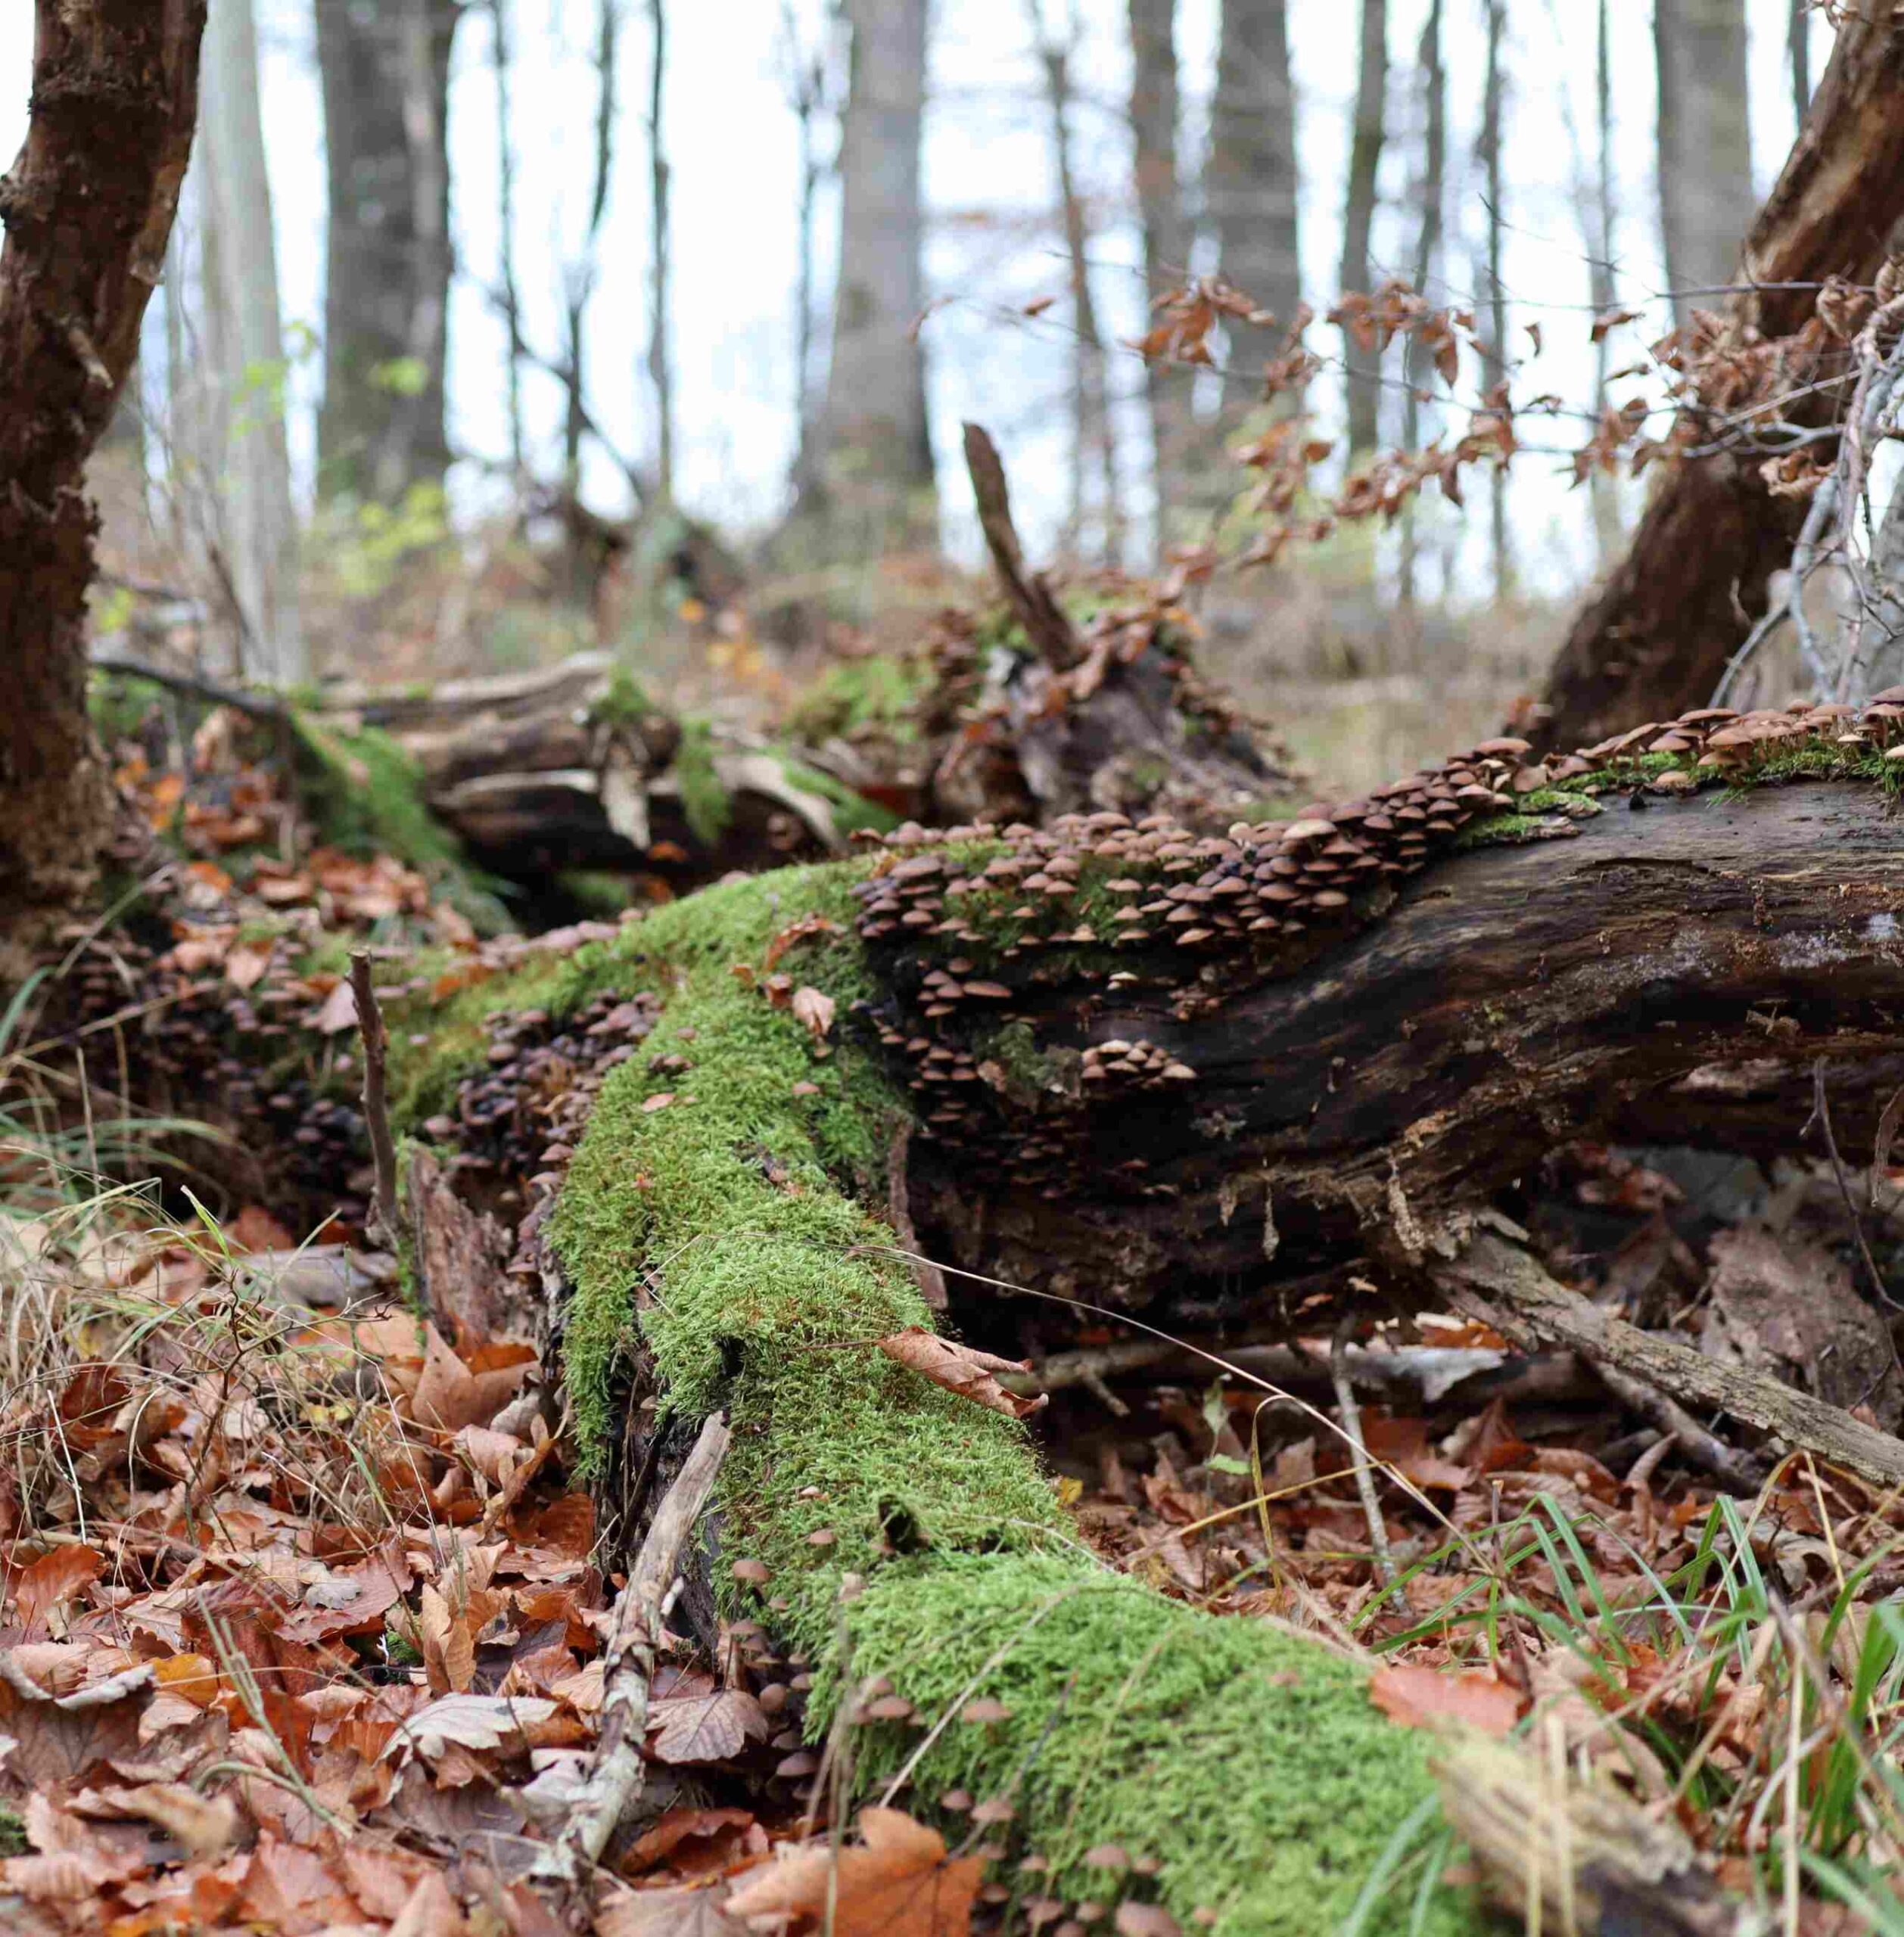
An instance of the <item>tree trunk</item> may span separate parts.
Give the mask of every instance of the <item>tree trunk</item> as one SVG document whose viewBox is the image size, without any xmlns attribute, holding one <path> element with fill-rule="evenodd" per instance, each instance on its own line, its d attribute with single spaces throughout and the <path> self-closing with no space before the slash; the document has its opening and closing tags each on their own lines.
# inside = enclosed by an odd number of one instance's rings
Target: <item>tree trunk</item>
<svg viewBox="0 0 1904 1937">
<path fill-rule="evenodd" d="M 921 166 L 929 12 L 928 0 L 848 0 L 852 36 L 851 76 L 838 156 L 842 190 L 840 258 L 834 299 L 831 365 L 818 441 L 816 487 L 830 547 L 843 556 L 872 557 L 891 546 L 935 543 L 937 518 L 919 324 L 926 303 Z"/>
<path fill-rule="evenodd" d="M 1128 14 L 1133 67 L 1130 115 L 1133 135 L 1135 188 L 1141 228 L 1146 292 L 1153 300 L 1183 284 L 1189 274 L 1190 230 L 1184 213 L 1178 168 L 1179 91 L 1174 34 L 1175 0 L 1130 0 Z M 1151 434 L 1156 552 L 1160 556 L 1170 535 L 1170 512 L 1183 504 L 1191 425 L 1189 375 L 1152 360 L 1145 365 L 1146 396 Z"/>
<path fill-rule="evenodd" d="M 1084 544 L 1090 473 L 1095 469 L 1101 542 L 1095 555 L 1112 567 L 1122 563 L 1124 533 L 1115 438 L 1108 398 L 1105 353 L 1094 300 L 1086 215 L 1075 177 L 1070 122 L 1072 98 L 1070 57 L 1076 40 L 1068 44 L 1046 31 L 1041 5 L 1032 0 L 1029 17 L 1044 74 L 1051 122 L 1053 154 L 1071 286 L 1073 336 L 1072 484 L 1068 539 L 1075 552 Z"/>
<path fill-rule="evenodd" d="M 1302 302 L 1296 106 L 1289 55 L 1286 0 L 1223 0 L 1209 148 L 1203 169 L 1203 216 L 1215 232 L 1218 274 L 1287 326 Z M 1254 403 L 1254 375 L 1269 338 L 1244 339 L 1234 330 L 1227 360 L 1230 373 L 1211 427 L 1212 446 L 1200 461 L 1197 497 L 1206 511 L 1227 503 L 1239 487 L 1227 447 Z"/>
<path fill-rule="evenodd" d="M 1655 0 L 1655 39 L 1658 85 L 1658 176 L 1666 278 L 1678 323 L 1685 325 L 1694 307 L 1712 307 L 1737 269 L 1739 247 L 1753 215 L 1747 79 L 1745 0 Z"/>
<path fill-rule="evenodd" d="M 564 487 L 571 496 L 579 492 L 581 446 L 590 415 L 586 401 L 586 322 L 599 272 L 599 246 L 611 176 L 618 107 L 618 72 L 621 10 L 620 0 L 599 0 L 595 59 L 596 89 L 592 190 L 579 257 L 570 264 L 565 275 L 565 384 L 568 396 L 564 435 Z"/>
<path fill-rule="evenodd" d="M 0 257 L 0 983 L 15 979 L 32 950 L 89 885 L 110 812 L 105 779 L 86 714 L 86 596 L 93 567 L 94 512 L 82 490 L 86 458 L 107 427 L 136 353 L 144 308 L 160 276 L 193 135 L 204 7 L 195 0 L 42 0 L 38 7 L 32 111 L 24 147 L 0 186 L 6 238 Z"/>
<path fill-rule="evenodd" d="M 456 0 L 370 0 L 361 5 L 319 5 L 315 10 L 325 113 L 329 207 L 325 319 L 325 384 L 319 424 L 319 481 L 324 490 L 390 502 L 415 483 L 440 483 L 450 462 L 445 414 L 446 325 L 451 269 L 446 136 L 448 75 L 452 38 L 462 11 Z"/>
<path fill-rule="evenodd" d="M 515 249 L 515 145 L 512 107 L 512 52 L 509 9 L 510 0 L 488 0 L 496 113 L 496 138 L 498 166 L 498 242 L 499 295 L 508 334 L 506 365 L 512 479 L 519 491 L 527 479 L 521 384 L 522 318 Z"/>
<path fill-rule="evenodd" d="M 285 374 L 271 201 L 260 109 L 257 58 L 251 0 L 212 0 L 205 37 L 201 159 L 204 179 L 203 310 L 218 465 L 212 477 L 242 644 L 242 670 L 252 678 L 278 686 L 303 683 L 310 677 L 300 614 L 298 530 L 292 500 L 283 404 Z"/>
<path fill-rule="evenodd" d="M 1809 0 L 1789 0 L 1786 48 L 1795 127 L 1803 128 L 1811 99 L 1810 25 L 1814 10 Z"/>
<path fill-rule="evenodd" d="M 1616 217 L 1613 158 L 1612 75 L 1613 68 L 1610 0 L 1597 0 L 1595 59 L 1594 178 L 1582 222 L 1588 251 L 1590 300 L 1598 316 L 1610 312 L 1618 300 L 1614 257 Z M 1597 469 L 1588 482 L 1598 553 L 1603 564 L 1612 557 L 1620 531 L 1620 518 L 1615 479 Z M 1594 346 L 1594 409 L 1597 415 L 1607 409 L 1610 354 L 1610 332 L 1602 331 Z"/>
<path fill-rule="evenodd" d="M 1370 249 L 1386 123 L 1387 0 L 1361 0 L 1358 80 L 1348 176 L 1339 286 L 1342 293 L 1368 291 L 1371 279 Z M 1373 452 L 1380 437 L 1381 358 L 1379 348 L 1363 351 L 1348 337 L 1344 348 L 1349 449 L 1352 455 Z"/>
<path fill-rule="evenodd" d="M 651 252 L 649 337 L 647 354 L 647 369 L 656 415 L 656 493 L 662 505 L 674 501 L 674 413 L 670 320 L 671 297 L 670 187 L 670 173 L 662 123 L 666 64 L 666 18 L 664 0 L 649 0 L 652 49 L 647 121 L 649 154 Z"/>
<path fill-rule="evenodd" d="M 1505 29 L 1505 0 L 1486 0 L 1486 55 L 1479 158 L 1485 172 L 1487 193 L 1486 216 L 1486 271 L 1484 281 L 1489 322 L 1482 356 L 1484 382 L 1489 396 L 1504 395 L 1509 381 L 1508 307 L 1503 274 L 1504 215 L 1504 82 L 1502 64 Z M 1507 474 L 1497 465 L 1490 478 L 1489 543 L 1493 597 L 1498 604 L 1511 595 L 1514 576 L 1507 515 Z"/>
<path fill-rule="evenodd" d="M 1442 54 L 1443 0 L 1430 0 L 1417 46 L 1417 67 L 1421 95 L 1422 154 L 1416 193 L 1418 225 L 1411 281 L 1415 289 L 1425 295 L 1440 257 L 1443 232 L 1446 148 L 1446 76 Z M 1410 333 L 1404 349 L 1405 386 L 1402 445 L 1405 452 L 1420 446 L 1422 393 L 1433 378 L 1432 366 L 1414 334 Z M 1413 496 L 1405 507 L 1399 565 L 1399 597 L 1404 608 L 1412 607 L 1417 596 L 1420 560 L 1417 528 L 1420 498 Z"/>
<path fill-rule="evenodd" d="M 1769 496 L 1753 462 L 1722 456 L 1680 465 L 1660 483 L 1624 560 L 1578 614 L 1551 672 L 1545 697 L 1552 716 L 1544 731 L 1556 745 L 1582 744 L 1706 702 L 1766 600 L 1768 576 L 1785 563 L 1804 508 Z M 1846 16 L 1798 140 L 1773 191 L 1747 235 L 1743 255 L 1748 278 L 1766 287 L 1722 304 L 1770 337 L 1791 334 L 1810 311 L 1815 291 L 1777 284 L 1815 284 L 1834 273 L 1868 284 L 1884 259 L 1894 225 L 1904 213 L 1904 21 L 1863 12 Z"/>
</svg>

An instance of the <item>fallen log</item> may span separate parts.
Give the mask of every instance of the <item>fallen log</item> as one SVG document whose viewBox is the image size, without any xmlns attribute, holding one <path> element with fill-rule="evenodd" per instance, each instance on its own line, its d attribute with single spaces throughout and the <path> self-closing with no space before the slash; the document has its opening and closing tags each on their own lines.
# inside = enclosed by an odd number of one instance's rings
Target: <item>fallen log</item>
<svg viewBox="0 0 1904 1937">
<path fill-rule="evenodd" d="M 1865 1138 L 1903 1074 L 1892 1018 L 1904 998 L 1904 860 L 1889 815 L 1886 721 L 1818 715 L 1724 740 L 1726 722 L 1685 722 L 1676 751 L 1610 753 L 1536 772 L 1503 742 L 1328 816 L 1210 836 L 1099 814 L 1026 829 L 894 836 L 866 859 L 724 885 L 455 998 L 432 1034 L 427 995 L 393 1010 L 391 1038 L 424 1066 L 393 1075 L 418 1128 L 486 1165 L 555 1134 L 520 1221 L 517 1270 L 552 1306 L 569 1401 L 592 1482 L 633 1542 L 705 1417 L 724 1412 L 733 1438 L 683 1605 L 711 1639 L 717 1615 L 756 1620 L 813 1665 L 810 1727 L 852 1798 L 894 1800 L 941 1823 L 970 1811 L 1000 1845 L 1042 1861 L 1053 1899 L 1139 1901 L 1252 1932 L 1329 1928 L 1387 1858 L 1392 1828 L 1431 1795 L 1419 1745 L 1374 1726 L 1356 1666 L 1306 1639 L 1169 1605 L 1078 1552 L 1008 1404 L 983 1410 L 877 1348 L 935 1320 L 886 1217 L 901 1196 L 922 1255 L 941 1266 L 956 1337 L 1012 1353 L 1072 1341 L 1078 1308 L 1144 1330 L 1238 1323 L 1294 1335 L 1473 1291 L 1441 1273 L 1436 1239 L 1576 1135 L 1791 1149 L 1824 1062 L 1840 1142 Z M 1628 1351 L 1614 1322 L 1558 1287 L 1520 1301 L 1487 1274 L 1490 1312 L 1770 1429 L 1872 1475 L 1904 1472 L 1904 1447 L 1830 1409 L 1688 1379 L 1687 1353 Z M 506 1096 L 568 1013 L 624 1018 L 577 1144 L 565 1118 L 512 1118 Z M 1473 1907 L 1444 1893 L 1421 1928 L 1474 1928 Z M 1146 1863 L 1108 1876 L 1092 1852 L 1109 1842 Z M 895 1194 L 889 1154 L 904 1135 L 907 1174 Z"/>
</svg>

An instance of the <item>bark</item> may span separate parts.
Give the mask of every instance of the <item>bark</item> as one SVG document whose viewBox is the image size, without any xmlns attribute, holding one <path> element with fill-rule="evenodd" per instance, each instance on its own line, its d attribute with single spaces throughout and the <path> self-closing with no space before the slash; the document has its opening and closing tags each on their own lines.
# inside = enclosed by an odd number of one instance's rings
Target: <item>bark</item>
<svg viewBox="0 0 1904 1937">
<path fill-rule="evenodd" d="M 1795 126 L 1802 128 L 1809 105 L 1812 92 L 1809 26 L 1813 10 L 1809 0 L 1788 0 L 1787 51 Z"/>
<path fill-rule="evenodd" d="M 1218 274 L 1287 325 L 1302 302 L 1296 103 L 1290 63 L 1286 0 L 1223 0 L 1209 143 L 1202 176 L 1202 213 L 1215 234 Z M 1198 507 L 1206 512 L 1227 502 L 1235 489 L 1234 472 L 1226 449 L 1253 404 L 1252 372 L 1268 337 L 1245 338 L 1234 331 L 1227 360 L 1231 372 L 1199 471 Z"/>
<path fill-rule="evenodd" d="M 104 776 L 86 715 L 86 596 L 92 570 L 95 514 L 82 492 L 86 460 L 108 425 L 136 353 L 145 306 L 160 277 L 192 138 L 204 8 L 195 0 L 42 0 L 38 8 L 32 111 L 24 147 L 0 186 L 6 241 L 0 257 L 0 788 L 8 808 L 0 826 L 0 982 L 14 978 L 31 949 L 88 885 L 110 811 Z"/>
<path fill-rule="evenodd" d="M 1582 744 L 1706 701 L 1766 601 L 1769 574 L 1786 561 L 1804 508 L 1769 497 L 1752 462 L 1721 456 L 1682 465 L 1660 481 L 1623 561 L 1578 613 L 1548 682 L 1548 735 L 1556 745 Z M 1904 21 L 1862 13 L 1846 17 L 1792 154 L 1747 236 L 1742 257 L 1748 278 L 1764 285 L 1816 284 L 1833 273 L 1869 283 L 1885 257 L 1893 225 L 1904 213 Z M 1813 291 L 1767 287 L 1719 305 L 1770 336 L 1790 334 L 1809 311 Z"/>
<path fill-rule="evenodd" d="M 586 404 L 586 322 L 599 271 L 599 247 L 613 166 L 621 17 L 620 0 L 599 0 L 594 60 L 597 91 L 594 128 L 593 183 L 580 256 L 569 267 L 565 280 L 565 386 L 568 398 L 564 438 L 564 474 L 565 490 L 574 495 L 579 489 L 581 445 L 590 415 Z"/>
<path fill-rule="evenodd" d="M 329 212 L 326 286 L 325 395 L 319 421 L 319 480 L 325 491 L 390 501 L 416 483 L 440 483 L 450 460 L 446 423 L 445 374 L 451 257 L 446 138 L 448 73 L 452 39 L 462 10 L 456 0 L 369 0 L 363 5 L 320 5 L 315 9 L 325 123 Z"/>
<path fill-rule="evenodd" d="M 1421 1226 L 1536 1171 L 1548 1151 L 1571 1138 L 1706 1145 L 1749 1153 L 1790 1155 L 1812 1112 L 1812 1066 L 1822 1058 L 1839 1148 L 1868 1152 L 1882 1105 L 1904 1076 L 1886 1013 L 1904 996 L 1904 965 L 1893 938 L 1904 901 L 1904 870 L 1880 797 L 1866 783 L 1775 786 L 1605 811 L 1567 838 L 1466 853 L 1436 866 L 1360 937 L 1258 965 L 1235 954 L 1190 970 L 1121 949 L 1096 972 L 1040 950 L 1010 968 L 1011 1003 L 1046 1059 L 1040 1084 L 926 1087 L 956 1114 L 916 1143 L 912 1213 L 935 1257 L 1019 1283 L 1050 1283 L 1054 1261 L 1094 1300 L 1193 1326 L 1215 1310 L 1327 1329 L 1315 1273 L 1364 1261 L 1383 1229 Z M 1084 1080 L 1082 1052 L 1110 1041 L 1149 1044 L 1191 1077 Z M 883 956 L 895 993 L 908 1001 L 924 966 Z"/>
<path fill-rule="evenodd" d="M 1678 321 L 1683 327 L 1694 307 L 1710 306 L 1717 292 L 1732 280 L 1740 247 L 1753 215 L 1747 79 L 1745 0 L 1655 0 L 1655 45 L 1658 79 L 1658 176 L 1666 278 Z"/>
<path fill-rule="evenodd" d="M 1179 91 L 1174 34 L 1175 0 L 1130 0 L 1128 11 L 1133 74 L 1130 107 L 1136 193 L 1141 229 L 1146 291 L 1153 300 L 1183 284 L 1188 275 L 1190 237 L 1178 171 Z M 1145 365 L 1146 397 L 1151 434 L 1157 552 L 1160 554 L 1170 534 L 1170 509 L 1182 502 L 1191 424 L 1187 378 L 1153 360 Z"/>
<path fill-rule="evenodd" d="M 210 478 L 236 611 L 243 672 L 273 686 L 303 683 L 310 676 L 300 614 L 298 536 L 284 418 L 285 354 L 280 320 L 274 229 L 259 100 L 256 36 L 250 0 L 213 0 L 205 36 L 202 157 L 204 186 L 202 283 L 209 409 L 218 462 Z"/>
<path fill-rule="evenodd" d="M 792 480 L 797 496 L 808 495 L 813 483 L 814 443 L 817 428 L 813 403 L 814 336 L 815 230 L 823 166 L 820 158 L 817 124 L 829 104 L 828 64 L 824 52 L 806 48 L 791 0 L 782 0 L 782 40 L 789 71 L 789 96 L 798 129 L 798 185 L 797 202 L 798 268 L 795 298 L 795 415 L 798 437 Z"/>
<path fill-rule="evenodd" d="M 1371 282 L 1370 248 L 1386 126 L 1387 0 L 1361 0 L 1360 47 L 1345 211 L 1344 233 L 1339 285 L 1342 293 L 1367 291 Z M 1380 350 L 1361 350 L 1350 337 L 1345 344 L 1349 446 L 1352 454 L 1371 452 L 1379 440 L 1381 398 Z"/>
<path fill-rule="evenodd" d="M 1610 0 L 1598 0 L 1595 60 L 1594 180 L 1583 225 L 1588 238 L 1590 297 L 1598 315 L 1611 311 L 1619 298 L 1613 269 L 1616 213 L 1613 162 L 1612 73 L 1613 66 Z M 1614 480 L 1597 469 L 1589 483 L 1598 550 L 1603 562 L 1610 558 L 1619 536 L 1620 518 Z M 1605 411 L 1611 347 L 1608 333 L 1602 332 L 1594 347 L 1594 409 L 1598 413 Z"/>
<path fill-rule="evenodd" d="M 839 151 L 842 200 L 839 263 L 834 297 L 831 365 L 817 443 L 814 510 L 823 514 L 833 548 L 857 556 L 935 538 L 937 519 L 919 323 L 926 303 L 921 166 L 929 14 L 927 0 L 848 0 L 852 39 L 851 75 Z"/>
</svg>

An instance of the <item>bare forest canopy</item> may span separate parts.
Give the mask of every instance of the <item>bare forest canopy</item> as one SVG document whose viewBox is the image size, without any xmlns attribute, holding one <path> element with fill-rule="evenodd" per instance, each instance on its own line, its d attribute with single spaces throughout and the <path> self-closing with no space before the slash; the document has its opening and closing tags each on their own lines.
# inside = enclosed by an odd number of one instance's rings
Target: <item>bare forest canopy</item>
<svg viewBox="0 0 1904 1937">
<path fill-rule="evenodd" d="M 1321 33 L 1311 0 L 671 6 L 667 0 L 42 0 L 0 58 L 22 133 L 0 200 L 0 1927 L 31 1937 L 1481 1937 L 1492 1931 L 1858 1937 L 1904 1929 L 1904 17 L 1819 0 L 1361 0 Z"/>
</svg>

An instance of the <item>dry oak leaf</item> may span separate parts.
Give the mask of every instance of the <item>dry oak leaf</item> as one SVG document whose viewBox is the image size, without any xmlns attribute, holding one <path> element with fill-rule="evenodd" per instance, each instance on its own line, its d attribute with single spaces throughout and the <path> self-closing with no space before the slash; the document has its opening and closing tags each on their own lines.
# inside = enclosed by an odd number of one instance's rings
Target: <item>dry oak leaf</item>
<svg viewBox="0 0 1904 1937">
<path fill-rule="evenodd" d="M 533 1346 L 498 1342 L 479 1346 L 465 1359 L 452 1348 L 433 1324 L 426 1327 L 425 1363 L 409 1409 L 418 1422 L 453 1433 L 466 1426 L 487 1424 L 515 1394 L 538 1360 Z"/>
<path fill-rule="evenodd" d="M 28 1674 L 17 1658 L 17 1650 L 0 1653 L 0 1749 L 11 1771 L 38 1789 L 79 1777 L 99 1761 L 137 1757 L 141 1717 L 153 1698 L 154 1670 L 145 1663 L 67 1694 L 53 1696 Z"/>
<path fill-rule="evenodd" d="M 728 1914 L 744 1919 L 788 1912 L 823 1921 L 837 1867 L 832 1937 L 969 1937 L 971 1908 L 982 1879 L 985 1859 L 976 1855 L 948 1859 L 943 1837 L 897 1810 L 872 1807 L 862 1811 L 858 1822 L 864 1845 L 834 1852 L 825 1845 L 802 1848 L 754 1875 L 728 1898 Z"/>
<path fill-rule="evenodd" d="M 952 1392 L 986 1408 L 1019 1419 L 1043 1408 L 1048 1402 L 1048 1394 L 1029 1399 L 1005 1390 L 994 1376 L 1001 1371 L 1023 1372 L 1031 1370 L 1030 1362 L 1003 1359 L 941 1337 L 922 1327 L 913 1326 L 878 1341 L 878 1348 L 891 1359 Z"/>
<path fill-rule="evenodd" d="M 1525 1703 L 1520 1690 L 1492 1675 L 1470 1671 L 1451 1674 L 1422 1665 L 1396 1664 L 1380 1668 L 1370 1679 L 1370 1698 L 1392 1721 L 1405 1727 L 1433 1727 L 1449 1723 L 1464 1724 L 1493 1736 L 1506 1736 L 1516 1725 Z"/>
<path fill-rule="evenodd" d="M 658 1761 L 672 1764 L 721 1761 L 740 1752 L 748 1740 L 764 1740 L 770 1731 L 767 1718 L 754 1697 L 742 1690 L 728 1690 L 704 1696 L 660 1700 L 652 1708 L 650 1752 Z"/>
</svg>

